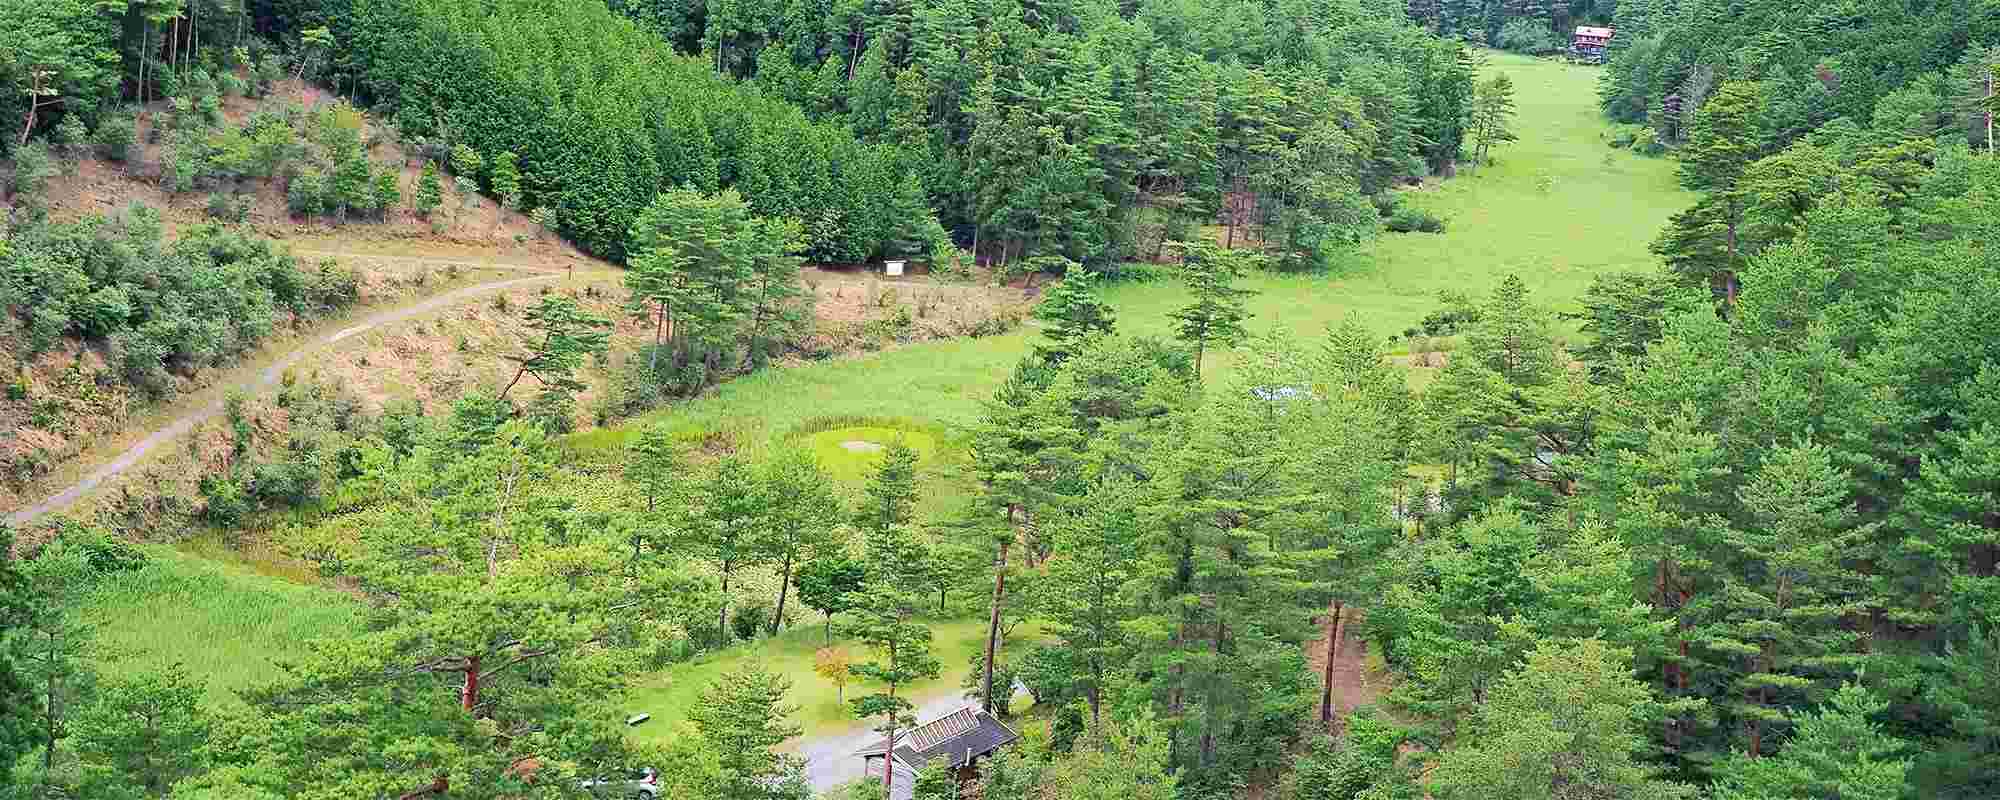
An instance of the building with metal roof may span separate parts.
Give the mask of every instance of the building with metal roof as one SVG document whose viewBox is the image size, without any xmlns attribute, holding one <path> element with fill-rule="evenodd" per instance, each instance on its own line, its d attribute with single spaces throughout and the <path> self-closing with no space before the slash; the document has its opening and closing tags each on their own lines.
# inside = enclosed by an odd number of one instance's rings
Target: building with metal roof
<svg viewBox="0 0 2000 800">
<path fill-rule="evenodd" d="M 892 800 L 905 800 L 911 796 L 916 771 L 942 759 L 953 770 L 961 783 L 977 780 L 977 760 L 1019 739 L 1018 734 L 987 712 L 969 706 L 897 735 L 893 757 L 895 777 L 892 783 Z M 856 752 L 865 760 L 867 775 L 885 775 L 885 758 L 890 750 L 885 737 Z"/>
</svg>

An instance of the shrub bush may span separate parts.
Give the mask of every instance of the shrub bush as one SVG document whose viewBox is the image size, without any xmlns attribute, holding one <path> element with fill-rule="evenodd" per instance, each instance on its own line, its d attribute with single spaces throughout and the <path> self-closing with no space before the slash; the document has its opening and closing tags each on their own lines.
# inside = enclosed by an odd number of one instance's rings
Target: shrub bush
<svg viewBox="0 0 2000 800">
<path fill-rule="evenodd" d="M 771 613 L 770 607 L 759 602 L 749 602 L 733 610 L 730 619 L 730 626 L 736 639 L 753 640 L 759 631 L 768 626 Z"/>
<path fill-rule="evenodd" d="M 1391 231 L 1401 233 L 1421 232 L 1426 233 L 1441 233 L 1448 227 L 1445 220 L 1426 210 L 1408 207 L 1402 207 L 1397 210 L 1387 223 L 1387 228 Z"/>
<path fill-rule="evenodd" d="M 1659 139 L 1657 131 L 1650 127 L 1638 127 L 1634 133 L 1634 139 L 1631 146 L 1633 151 L 1645 156 L 1656 157 L 1664 154 L 1668 148 Z"/>
<path fill-rule="evenodd" d="M 124 112 L 120 111 L 106 115 L 99 120 L 97 128 L 92 135 L 92 142 L 96 147 L 100 156 L 114 162 L 125 162 L 130 156 L 131 147 L 136 143 L 136 128 L 133 118 Z"/>
<path fill-rule="evenodd" d="M 325 173 L 316 168 L 309 168 L 291 180 L 287 188 L 287 209 L 293 216 L 313 216 L 329 211 L 328 200 L 330 192 L 330 181 Z"/>
<path fill-rule="evenodd" d="M 559 388 L 549 388 L 541 391 L 531 400 L 524 415 L 529 422 L 551 436 L 571 433 L 575 428 L 574 420 L 576 407 L 573 393 Z"/>
<path fill-rule="evenodd" d="M 45 142 L 39 139 L 30 141 L 16 149 L 14 155 L 14 172 L 11 183 L 13 192 L 39 202 L 48 180 L 60 172 Z"/>
<path fill-rule="evenodd" d="M 127 382 L 157 395 L 168 390 L 167 363 L 188 367 L 209 366 L 234 357 L 269 335 L 282 313 L 302 314 L 347 305 L 358 296 L 358 283 L 351 273 L 323 268 L 317 276 L 302 272 L 295 260 L 266 241 L 211 225 L 190 226 L 175 243 L 165 242 L 158 213 L 136 205 L 115 221 L 95 217 L 73 223 L 36 223 L 12 229 L 7 250 L 0 252 L 0 286 L 16 287 L 6 310 L 26 323 L 28 350 L 38 353 L 66 334 L 107 344 L 117 373 Z"/>
<path fill-rule="evenodd" d="M 56 127 L 54 140 L 66 158 L 74 159 L 82 156 L 85 147 L 89 141 L 89 131 L 80 114 L 66 113 Z"/>
<path fill-rule="evenodd" d="M 251 511 L 251 498 L 234 476 L 228 475 L 205 476 L 200 480 L 198 490 L 205 503 L 203 518 L 212 524 L 224 528 L 236 528 Z"/>
</svg>

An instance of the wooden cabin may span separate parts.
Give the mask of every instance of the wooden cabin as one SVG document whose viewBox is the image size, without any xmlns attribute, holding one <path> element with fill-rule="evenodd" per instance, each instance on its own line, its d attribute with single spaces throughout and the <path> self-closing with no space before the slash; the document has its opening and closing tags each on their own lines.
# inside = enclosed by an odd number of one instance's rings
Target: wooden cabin
<svg viewBox="0 0 2000 800">
<path fill-rule="evenodd" d="M 1574 32 L 1571 50 L 1573 56 L 1596 63 L 1603 63 L 1606 58 L 1606 51 L 1615 34 L 1615 29 L 1607 27 L 1578 26 Z"/>
<path fill-rule="evenodd" d="M 898 732 L 893 754 L 889 753 L 888 739 L 881 739 L 855 754 L 864 758 L 866 775 L 883 776 L 892 762 L 895 776 L 891 787 L 893 800 L 905 800 L 912 797 L 916 772 L 935 761 L 944 760 L 953 771 L 962 787 L 979 779 L 978 760 L 1019 739 L 1017 734 L 987 712 L 969 706 L 905 732 Z"/>
</svg>

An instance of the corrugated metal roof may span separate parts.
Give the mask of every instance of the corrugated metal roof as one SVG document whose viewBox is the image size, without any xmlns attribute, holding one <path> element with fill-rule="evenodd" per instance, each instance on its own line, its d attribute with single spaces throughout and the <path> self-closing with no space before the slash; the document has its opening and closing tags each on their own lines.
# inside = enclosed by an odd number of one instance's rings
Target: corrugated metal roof
<svg viewBox="0 0 2000 800">
<path fill-rule="evenodd" d="M 1605 27 L 1578 26 L 1574 35 L 1608 39 L 1613 37 L 1616 29 Z"/>
<path fill-rule="evenodd" d="M 972 759 L 986 754 L 1018 739 L 1017 734 L 986 712 L 968 706 L 938 719 L 915 728 L 906 735 L 899 735 L 895 748 L 897 760 L 917 768 L 941 758 L 954 768 L 960 767 Z M 858 752 L 857 756 L 880 755 L 887 749 L 887 739 L 880 739 Z"/>
<path fill-rule="evenodd" d="M 972 709 L 967 707 L 913 730 L 907 742 L 914 749 L 920 751 L 928 750 L 978 727 L 978 721 Z"/>
</svg>

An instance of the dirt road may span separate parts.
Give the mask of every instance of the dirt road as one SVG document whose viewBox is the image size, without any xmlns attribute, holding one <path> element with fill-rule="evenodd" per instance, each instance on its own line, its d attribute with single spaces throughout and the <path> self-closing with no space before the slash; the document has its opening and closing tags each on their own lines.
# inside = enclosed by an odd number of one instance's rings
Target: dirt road
<svg viewBox="0 0 2000 800">
<path fill-rule="evenodd" d="M 330 334 L 309 340 L 236 387 L 251 394 L 276 384 L 285 371 L 312 354 L 369 330 L 453 307 L 484 294 L 525 284 L 562 279 L 564 274 L 542 267 L 496 264 L 476 264 L 482 267 L 512 268 L 541 273 L 532 276 L 485 283 L 453 290 L 406 305 L 379 312 Z M 205 406 L 179 416 L 165 427 L 149 434 L 69 487 L 42 501 L 15 511 L 5 517 L 5 524 L 18 527 L 47 514 L 63 510 L 108 480 L 130 469 L 160 445 L 173 440 L 222 413 L 225 400 L 218 399 Z M 378 258 L 382 256 L 365 255 L 357 257 Z"/>
</svg>

